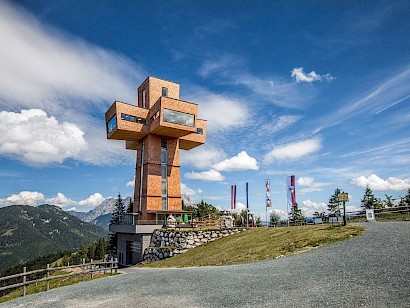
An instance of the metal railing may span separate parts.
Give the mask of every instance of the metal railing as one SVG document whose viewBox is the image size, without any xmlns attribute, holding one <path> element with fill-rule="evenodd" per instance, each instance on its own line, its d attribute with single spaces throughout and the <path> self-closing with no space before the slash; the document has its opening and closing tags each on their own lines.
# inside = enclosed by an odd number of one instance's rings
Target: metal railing
<svg viewBox="0 0 410 308">
<path fill-rule="evenodd" d="M 32 284 L 36 284 L 40 282 L 46 281 L 46 291 L 50 290 L 50 282 L 51 280 L 69 277 L 71 276 L 82 275 L 83 280 L 85 279 L 85 275 L 90 274 L 90 278 L 93 279 L 94 273 L 101 272 L 105 274 L 110 271 L 110 274 L 117 273 L 118 266 L 118 262 L 116 258 L 115 259 L 111 258 L 109 261 L 93 262 L 93 260 L 89 263 L 85 263 L 84 258 L 82 263 L 77 265 L 71 265 L 59 267 L 50 267 L 49 263 L 45 269 L 39 269 L 31 271 L 27 271 L 26 267 L 23 267 L 23 272 L 18 274 L 0 277 L 0 281 L 6 281 L 14 278 L 18 278 L 22 277 L 22 282 L 12 284 L 0 287 L 0 291 L 17 288 L 23 286 L 22 295 L 26 297 L 27 286 Z M 82 270 L 73 272 L 67 274 L 57 275 L 50 275 L 55 271 L 60 270 L 71 269 L 75 268 L 79 268 Z M 28 280 L 29 276 L 36 274 L 40 274 L 44 273 L 42 278 L 36 279 Z"/>
<path fill-rule="evenodd" d="M 117 224 L 118 225 L 161 225 L 165 223 L 165 221 L 163 220 L 157 219 L 159 220 L 140 220 L 136 217 L 138 217 L 138 214 L 136 213 L 124 213 L 120 218 Z"/>
</svg>

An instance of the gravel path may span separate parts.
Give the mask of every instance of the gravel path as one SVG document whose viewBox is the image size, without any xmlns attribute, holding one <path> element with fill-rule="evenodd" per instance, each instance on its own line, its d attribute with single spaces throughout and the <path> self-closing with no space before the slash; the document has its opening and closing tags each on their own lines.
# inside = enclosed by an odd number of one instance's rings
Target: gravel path
<svg viewBox="0 0 410 308">
<path fill-rule="evenodd" d="M 279 259 L 232 266 L 174 269 L 127 269 L 126 274 L 60 288 L 22 298 L 0 305 L 0 307 L 158 307 L 385 307 L 410 307 L 409 289 L 410 285 L 410 222 L 379 222 L 363 224 L 368 229 L 362 236 L 334 244 L 305 253 Z"/>
</svg>

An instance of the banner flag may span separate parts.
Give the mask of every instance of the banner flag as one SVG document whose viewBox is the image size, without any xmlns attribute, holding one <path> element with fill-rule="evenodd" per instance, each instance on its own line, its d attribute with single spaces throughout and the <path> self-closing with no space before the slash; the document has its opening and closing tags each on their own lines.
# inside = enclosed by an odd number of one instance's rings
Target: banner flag
<svg viewBox="0 0 410 308">
<path fill-rule="evenodd" d="M 266 179 L 265 181 L 266 193 L 266 207 L 272 207 L 271 199 L 270 188 L 270 179 Z"/>
<path fill-rule="evenodd" d="M 248 182 L 246 182 L 246 207 L 248 211 L 249 209 L 248 194 Z"/>
<path fill-rule="evenodd" d="M 233 203 L 234 205 L 233 200 L 233 185 L 231 185 L 231 209 L 234 209 Z"/>
<path fill-rule="evenodd" d="M 235 184 L 233 189 L 234 193 L 233 204 L 233 209 L 236 209 L 236 186 Z"/>
<path fill-rule="evenodd" d="M 295 176 L 293 175 L 287 177 L 287 196 L 288 204 L 293 207 L 297 206 L 296 199 L 295 179 Z"/>
</svg>

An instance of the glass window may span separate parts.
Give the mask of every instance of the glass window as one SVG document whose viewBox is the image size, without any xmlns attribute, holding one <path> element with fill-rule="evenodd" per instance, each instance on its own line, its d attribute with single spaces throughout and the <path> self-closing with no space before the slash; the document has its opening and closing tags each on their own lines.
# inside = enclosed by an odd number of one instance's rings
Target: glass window
<svg viewBox="0 0 410 308">
<path fill-rule="evenodd" d="M 202 136 L 203 133 L 203 129 L 201 128 L 197 128 L 197 134 L 201 134 Z"/>
<path fill-rule="evenodd" d="M 117 118 L 115 114 L 108 122 L 107 125 L 107 129 L 108 133 L 111 133 L 117 125 Z"/>
<path fill-rule="evenodd" d="M 142 92 L 142 107 L 145 108 L 146 108 L 146 92 L 145 88 Z"/>
<path fill-rule="evenodd" d="M 168 88 L 164 87 L 162 87 L 162 96 L 167 97 L 168 95 Z"/>
<path fill-rule="evenodd" d="M 167 193 L 167 183 L 166 181 L 162 181 L 162 196 L 166 197 Z"/>
<path fill-rule="evenodd" d="M 167 206 L 167 197 L 162 197 L 162 210 L 167 210 L 168 209 Z"/>
<path fill-rule="evenodd" d="M 167 152 L 166 148 L 162 148 L 161 151 L 161 162 L 162 164 L 166 164 L 167 162 Z"/>
<path fill-rule="evenodd" d="M 161 165 L 161 176 L 163 181 L 165 180 L 166 182 L 167 178 L 167 165 Z"/>
<path fill-rule="evenodd" d="M 164 109 L 163 120 L 165 122 L 187 126 L 193 127 L 194 125 L 195 119 L 195 115 L 181 112 L 173 110 L 168 109 Z"/>
<path fill-rule="evenodd" d="M 122 113 L 121 115 L 121 119 L 126 121 L 138 123 L 145 124 L 146 120 L 143 118 L 138 117 L 127 114 Z"/>
</svg>

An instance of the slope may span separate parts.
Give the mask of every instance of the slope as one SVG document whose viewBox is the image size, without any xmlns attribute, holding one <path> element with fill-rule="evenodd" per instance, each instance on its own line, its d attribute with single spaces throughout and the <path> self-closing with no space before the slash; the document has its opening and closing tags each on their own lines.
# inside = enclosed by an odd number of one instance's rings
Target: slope
<svg viewBox="0 0 410 308">
<path fill-rule="evenodd" d="M 8 268 L 33 259 L 37 257 L 46 255 L 64 250 L 73 250 L 102 237 L 107 236 L 107 232 L 99 227 L 82 221 L 68 214 L 58 207 L 51 205 L 44 205 L 36 207 L 21 205 L 16 205 L 0 208 L 0 272 Z"/>
</svg>

